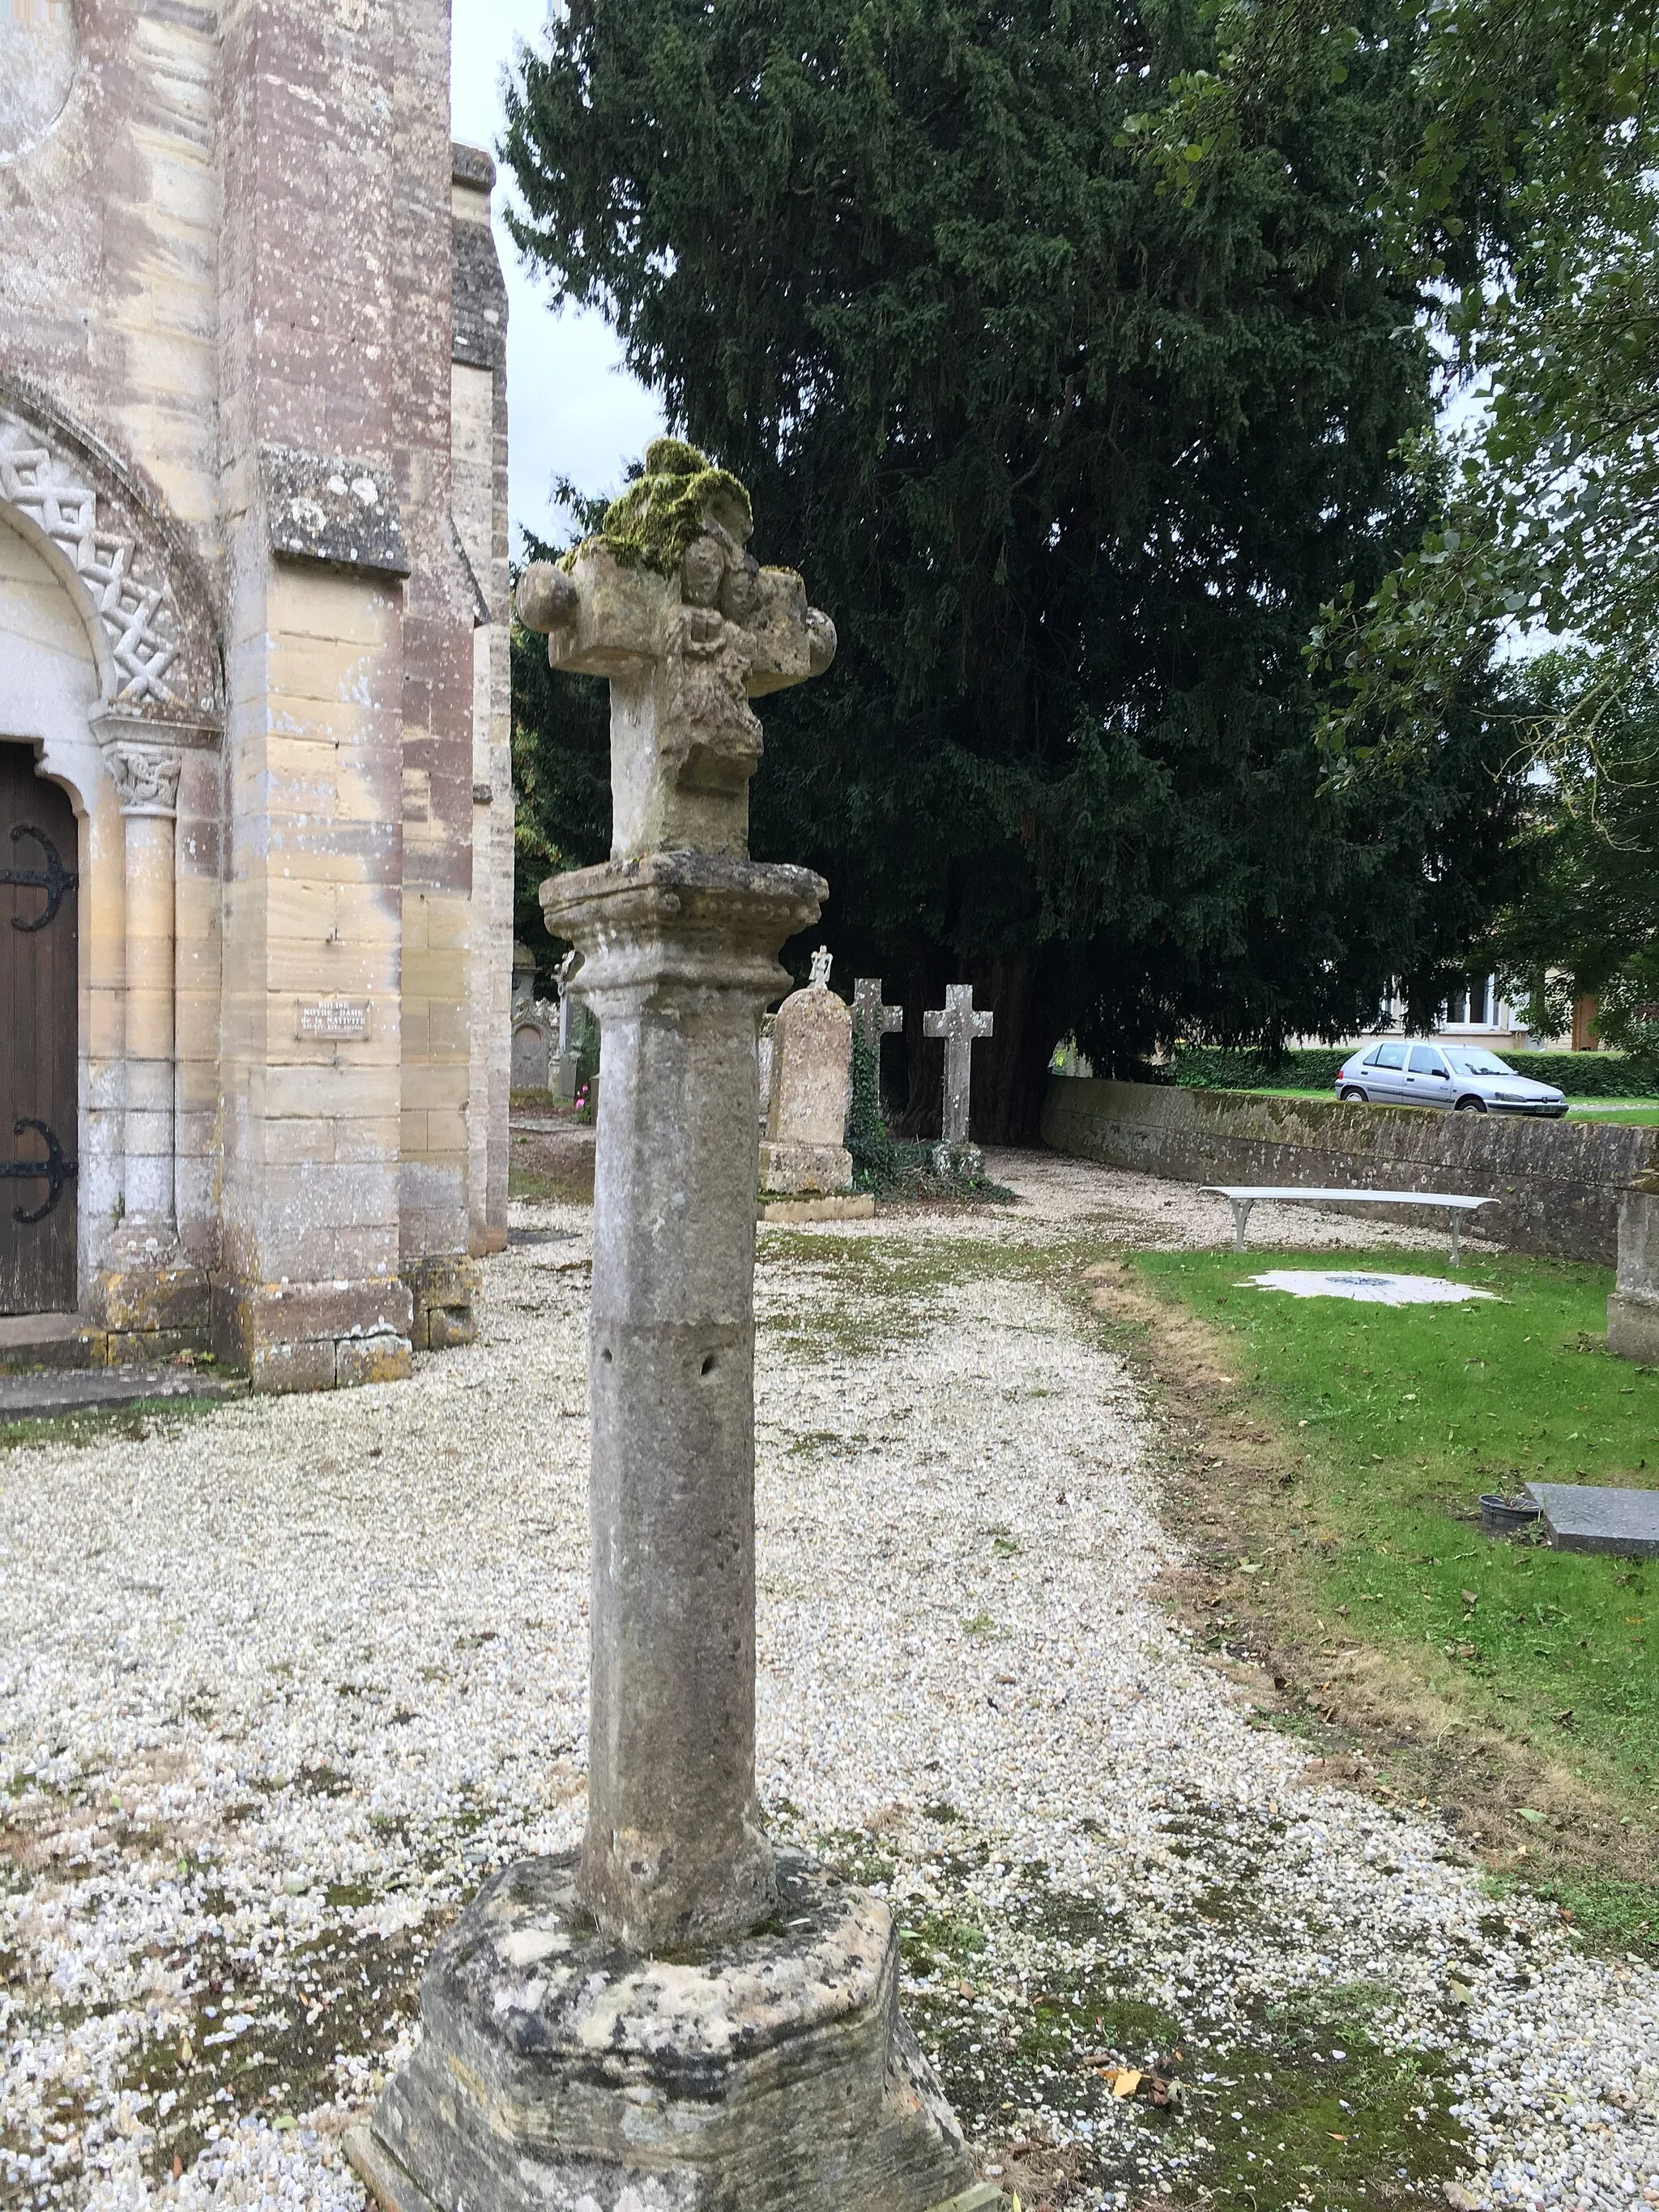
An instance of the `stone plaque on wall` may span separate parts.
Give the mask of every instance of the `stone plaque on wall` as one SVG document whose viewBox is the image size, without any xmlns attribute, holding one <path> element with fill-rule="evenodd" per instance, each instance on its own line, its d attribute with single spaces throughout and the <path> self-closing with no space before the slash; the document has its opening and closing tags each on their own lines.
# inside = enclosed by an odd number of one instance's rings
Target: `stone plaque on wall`
<svg viewBox="0 0 1659 2212">
<path fill-rule="evenodd" d="M 298 1003 L 296 1035 L 302 1041 L 325 1042 L 362 1042 L 369 1038 L 371 1008 L 368 1002 L 335 999 L 317 1001 Z"/>
<path fill-rule="evenodd" d="M 76 57 L 76 37 L 72 0 L 0 0 L 0 158 L 24 150 L 47 130 L 63 109 L 72 85 Z"/>
</svg>

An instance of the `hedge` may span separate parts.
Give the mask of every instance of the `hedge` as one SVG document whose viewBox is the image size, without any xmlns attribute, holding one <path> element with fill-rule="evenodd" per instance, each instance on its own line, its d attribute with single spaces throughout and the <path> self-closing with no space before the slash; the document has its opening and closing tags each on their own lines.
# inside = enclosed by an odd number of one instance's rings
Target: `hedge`
<svg viewBox="0 0 1659 2212">
<path fill-rule="evenodd" d="M 1201 1089 L 1333 1089 L 1339 1071 L 1355 1048 L 1319 1047 L 1290 1049 L 1277 1057 L 1250 1049 L 1178 1046 L 1168 1067 L 1147 1073 L 1149 1079 Z M 1607 1051 L 1576 1053 L 1523 1051 L 1505 1054 L 1519 1074 L 1560 1087 L 1569 1097 L 1618 1098 L 1651 1096 L 1652 1086 L 1622 1054 Z"/>
</svg>

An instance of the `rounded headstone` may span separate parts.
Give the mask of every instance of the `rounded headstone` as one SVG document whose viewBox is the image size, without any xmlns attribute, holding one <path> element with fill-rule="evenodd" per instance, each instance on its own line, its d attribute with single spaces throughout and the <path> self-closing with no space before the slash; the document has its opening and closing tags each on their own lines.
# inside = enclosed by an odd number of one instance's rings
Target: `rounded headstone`
<svg viewBox="0 0 1659 2212">
<path fill-rule="evenodd" d="M 73 0 L 5 0 L 0 6 L 0 159 L 24 151 L 46 131 L 63 110 L 73 83 L 78 51 Z"/>
<path fill-rule="evenodd" d="M 813 983 L 787 997 L 775 1016 L 774 1029 L 775 1059 L 767 1130 L 771 1140 L 837 1146 L 843 1143 L 849 1096 L 852 1017 L 847 1004 L 821 983 Z"/>
</svg>

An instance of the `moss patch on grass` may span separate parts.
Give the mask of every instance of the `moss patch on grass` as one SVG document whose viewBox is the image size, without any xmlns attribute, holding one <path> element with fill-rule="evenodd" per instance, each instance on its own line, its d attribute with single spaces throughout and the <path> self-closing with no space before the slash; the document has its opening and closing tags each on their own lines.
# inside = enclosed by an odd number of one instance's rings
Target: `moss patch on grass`
<svg viewBox="0 0 1659 2212">
<path fill-rule="evenodd" d="M 235 1400 L 191 1396 L 142 1401 L 125 1407 L 79 1409 L 48 1416 L 0 1424 L 0 1452 L 54 1444 L 83 1448 L 118 1439 L 144 1441 L 157 1433 L 167 1434 L 170 1425 L 180 1425 L 210 1414 Z"/>
</svg>

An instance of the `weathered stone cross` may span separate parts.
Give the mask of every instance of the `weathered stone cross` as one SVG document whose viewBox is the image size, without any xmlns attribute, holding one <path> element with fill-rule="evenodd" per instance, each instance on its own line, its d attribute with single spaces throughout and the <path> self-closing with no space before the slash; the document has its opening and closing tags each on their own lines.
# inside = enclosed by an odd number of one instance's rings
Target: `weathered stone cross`
<svg viewBox="0 0 1659 2212">
<path fill-rule="evenodd" d="M 882 1001 L 882 979 L 860 978 L 856 980 L 853 1004 L 854 1032 L 873 1050 L 878 1050 L 881 1038 L 885 1035 L 902 1032 L 904 1017 L 902 1006 L 884 1005 Z"/>
<path fill-rule="evenodd" d="M 972 985 L 957 984 L 946 986 L 945 1009 L 925 1013 L 923 1028 L 927 1037 L 943 1037 L 946 1042 L 943 1112 L 943 1134 L 947 1143 L 966 1142 L 969 1133 L 972 1042 L 994 1035 L 994 1015 L 988 1011 L 974 1011 Z"/>
<path fill-rule="evenodd" d="M 567 565 L 532 564 L 516 596 L 526 626 L 548 633 L 553 666 L 611 679 L 614 852 L 609 863 L 551 878 L 540 893 L 550 927 L 583 956 L 570 987 L 603 1022 L 589 1352 L 592 1678 L 586 1829 L 580 1856 L 532 1859 L 497 1872 L 441 1942 L 422 1987 L 422 2041 L 347 2149 L 387 2212 L 981 2212 L 1002 2198 L 972 2180 L 960 2131 L 896 2010 L 897 1929 L 886 1904 L 769 1846 L 755 1780 L 754 1284 L 759 1016 L 787 979 L 776 957 L 784 940 L 816 921 L 829 887 L 810 871 L 748 858 L 747 791 L 763 744 L 750 699 L 827 667 L 836 635 L 793 570 L 761 568 L 744 550 L 751 523 L 743 488 L 676 440 L 650 448 L 643 473 Z"/>
</svg>

